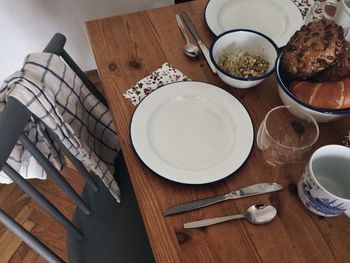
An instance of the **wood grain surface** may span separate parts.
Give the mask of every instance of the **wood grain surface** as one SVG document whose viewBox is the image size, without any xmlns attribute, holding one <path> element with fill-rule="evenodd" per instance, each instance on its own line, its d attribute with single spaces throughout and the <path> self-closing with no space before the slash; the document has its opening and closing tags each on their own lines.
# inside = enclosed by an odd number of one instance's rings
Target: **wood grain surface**
<svg viewBox="0 0 350 263">
<path fill-rule="evenodd" d="M 2 184 L 0 187 L 0 205 L 2 209 L 52 250 L 56 254 L 66 262 L 68 258 L 67 253 L 66 238 L 67 232 L 65 228 L 48 214 L 42 207 L 25 193 L 15 184 Z M 11 231 L 0 223 L 0 263 L 44 263 L 48 262 L 38 254 Z M 50 175 L 46 181 L 35 179 L 30 180 L 30 184 L 34 187 L 59 209 L 70 220 L 73 216 L 75 205 L 61 188 L 57 184 Z M 80 193 L 83 187 L 84 179 L 80 176 L 76 170 L 68 167 L 61 173 L 77 192 Z"/>
<path fill-rule="evenodd" d="M 350 262 L 350 221 L 345 215 L 332 218 L 323 218 L 309 212 L 299 200 L 296 189 L 296 183 L 304 168 L 307 158 L 298 164 L 286 165 L 274 170 L 265 162 L 255 143 L 247 161 L 237 172 L 225 179 L 212 184 L 191 186 L 171 182 L 158 176 L 145 167 L 135 153 L 130 142 L 129 127 L 131 117 L 135 107 L 121 95 L 138 81 L 148 75 L 166 61 L 192 79 L 214 84 L 231 93 L 246 107 L 253 121 L 255 133 L 266 112 L 273 107 L 282 104 L 277 93 L 275 76 L 271 76 L 258 86 L 247 90 L 239 90 L 228 86 L 213 75 L 204 58 L 192 59 L 185 56 L 183 52 L 184 40 L 175 22 L 175 15 L 183 11 L 187 12 L 196 26 L 205 43 L 209 47 L 213 39 L 205 25 L 204 16 L 205 1 L 199 0 L 173 6 L 86 22 L 87 32 L 98 68 L 102 83 L 120 138 L 123 151 L 153 251 L 157 262 Z M 164 209 L 175 204 L 224 193 L 255 183 L 277 181 L 285 186 L 281 192 L 225 202 L 205 208 L 182 214 L 166 217 L 161 214 Z M 270 203 L 278 209 L 278 216 L 267 225 L 253 225 L 243 219 L 205 228 L 187 230 L 183 229 L 183 223 L 204 218 L 240 213 L 253 203 Z M 350 127 L 348 116 L 336 122 L 320 124 L 320 137 L 314 148 L 333 143 L 340 144 Z"/>
</svg>

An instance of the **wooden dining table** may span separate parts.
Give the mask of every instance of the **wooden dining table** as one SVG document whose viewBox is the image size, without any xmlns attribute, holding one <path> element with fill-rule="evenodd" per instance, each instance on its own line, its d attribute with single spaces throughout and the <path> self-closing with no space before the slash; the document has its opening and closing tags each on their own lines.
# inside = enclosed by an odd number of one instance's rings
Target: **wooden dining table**
<svg viewBox="0 0 350 263">
<path fill-rule="evenodd" d="M 297 192 L 297 183 L 312 152 L 323 145 L 332 144 L 340 144 L 350 129 L 350 118 L 346 117 L 332 122 L 319 123 L 320 133 L 318 140 L 307 157 L 298 163 L 282 165 L 277 168 L 271 167 L 265 160 L 255 141 L 250 154 L 242 167 L 229 176 L 216 182 L 196 185 L 178 183 L 164 178 L 145 166 L 133 149 L 130 137 L 130 123 L 135 107 L 123 97 L 123 93 L 163 64 L 167 62 L 193 80 L 209 83 L 227 91 L 238 100 L 248 111 L 252 121 L 255 133 L 267 112 L 272 108 L 282 104 L 278 94 L 275 76 L 272 75 L 255 87 L 247 89 L 239 89 L 228 86 L 213 74 L 204 57 L 190 58 L 183 53 L 184 39 L 176 24 L 175 15 L 186 10 L 198 30 L 205 44 L 209 47 L 214 38 L 206 26 L 204 12 L 207 1 L 198 0 L 180 4 L 89 21 L 85 24 L 89 41 L 95 58 L 104 93 L 109 105 L 117 131 L 126 163 L 156 262 L 323 262 L 350 262 L 350 219 L 343 215 L 335 217 L 321 217 L 309 211 L 300 201 Z M 227 201 L 189 212 L 165 217 L 162 211 L 171 206 L 189 201 L 227 193 L 245 186 L 263 182 L 277 182 L 283 185 L 283 191 L 251 197 Z M 201 219 L 243 213 L 251 204 L 264 203 L 273 205 L 277 210 L 277 216 L 269 223 L 262 225 L 254 225 L 245 220 L 237 220 L 199 229 L 184 229 L 183 223 Z"/>
</svg>

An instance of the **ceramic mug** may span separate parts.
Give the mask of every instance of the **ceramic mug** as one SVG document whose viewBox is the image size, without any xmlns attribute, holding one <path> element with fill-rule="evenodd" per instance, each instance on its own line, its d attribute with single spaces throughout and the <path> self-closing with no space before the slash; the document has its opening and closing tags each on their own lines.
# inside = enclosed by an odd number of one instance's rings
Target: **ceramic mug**
<svg viewBox="0 0 350 263">
<path fill-rule="evenodd" d="M 312 155 L 298 183 L 298 193 L 301 201 L 308 209 L 316 214 L 327 217 L 337 216 L 344 213 L 350 218 L 350 148 L 339 145 L 327 145 L 316 150 Z"/>
<path fill-rule="evenodd" d="M 337 0 L 328 0 L 324 2 L 315 2 L 310 8 L 305 17 L 305 24 L 322 19 L 333 21 L 342 27 L 344 31 L 344 36 L 348 41 L 350 38 L 350 31 L 349 33 L 350 25 L 350 5 L 349 0 L 341 0 L 340 2 Z"/>
<path fill-rule="evenodd" d="M 350 1 L 348 0 L 339 0 L 341 1 L 333 0 L 328 0 L 324 2 L 323 12 L 326 17 L 330 20 L 332 20 L 343 27 L 346 39 L 349 40 L 350 38 L 349 30 L 350 26 Z M 326 10 L 324 9 L 328 6 L 332 6 L 336 9 L 333 15 L 328 15 Z"/>
</svg>

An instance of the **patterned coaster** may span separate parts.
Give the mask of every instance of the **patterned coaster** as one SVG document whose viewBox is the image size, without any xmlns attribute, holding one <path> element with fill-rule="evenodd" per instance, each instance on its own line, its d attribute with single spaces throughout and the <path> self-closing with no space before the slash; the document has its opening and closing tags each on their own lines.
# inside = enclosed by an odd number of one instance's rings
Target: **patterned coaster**
<svg viewBox="0 0 350 263">
<path fill-rule="evenodd" d="M 316 1 L 317 0 L 292 0 L 293 3 L 299 8 L 301 12 L 303 17 L 305 17 L 309 9 Z"/>
<path fill-rule="evenodd" d="M 134 105 L 136 106 L 143 98 L 156 89 L 166 84 L 171 83 L 177 81 L 185 81 L 189 79 L 180 71 L 173 67 L 168 63 L 164 63 L 164 64 L 151 74 L 140 81 L 135 85 L 124 93 L 123 96 L 128 100 Z"/>
</svg>

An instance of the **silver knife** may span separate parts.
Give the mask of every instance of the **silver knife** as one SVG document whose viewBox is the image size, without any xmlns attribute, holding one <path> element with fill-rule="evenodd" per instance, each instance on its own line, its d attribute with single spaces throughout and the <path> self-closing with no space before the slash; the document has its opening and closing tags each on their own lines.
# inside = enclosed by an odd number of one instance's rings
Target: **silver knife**
<svg viewBox="0 0 350 263">
<path fill-rule="evenodd" d="M 219 202 L 246 197 L 258 195 L 277 191 L 282 190 L 283 186 L 279 184 L 275 183 L 260 183 L 256 184 L 242 188 L 236 191 L 230 192 L 226 194 L 222 195 L 193 201 L 185 203 L 168 208 L 164 210 L 163 215 L 165 216 L 172 215 L 189 211 L 208 206 Z"/>
<path fill-rule="evenodd" d="M 210 58 L 209 51 L 201 39 L 195 27 L 186 12 L 181 12 L 181 15 L 184 20 L 185 23 L 189 29 L 196 40 L 203 54 L 213 73 L 216 74 L 216 69 Z"/>
</svg>

